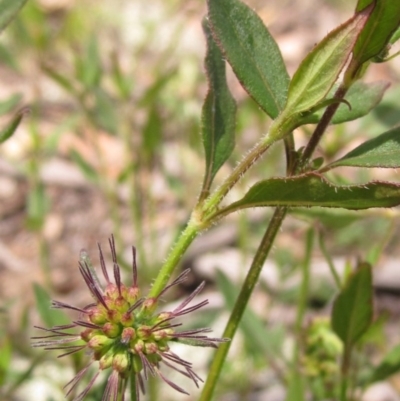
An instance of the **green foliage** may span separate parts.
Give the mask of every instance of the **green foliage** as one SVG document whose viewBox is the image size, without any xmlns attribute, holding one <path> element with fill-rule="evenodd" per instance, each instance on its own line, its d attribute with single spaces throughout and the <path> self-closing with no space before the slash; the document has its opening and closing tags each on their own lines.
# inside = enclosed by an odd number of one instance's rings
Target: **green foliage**
<svg viewBox="0 0 400 401">
<path fill-rule="evenodd" d="M 388 168 L 396 168 L 400 167 L 400 128 L 395 128 L 365 142 L 345 155 L 340 159 L 329 164 L 324 170 L 332 169 L 338 167 L 345 166 L 371 168 L 371 167 Z"/>
<path fill-rule="evenodd" d="M 242 209 L 254 207 L 280 206 L 295 207 L 308 207 L 313 206 L 337 208 L 343 208 L 353 210 L 358 210 L 376 207 L 391 207 L 400 204 L 400 184 L 381 182 L 376 181 L 361 185 L 350 185 L 342 186 L 333 184 L 317 173 L 312 172 L 300 176 L 289 178 L 272 178 L 258 183 L 251 187 L 245 196 L 239 200 L 226 207 L 217 213 L 217 217 Z"/>
<path fill-rule="evenodd" d="M 368 18 L 368 13 L 364 11 L 356 15 L 351 19 L 327 35 L 307 56 L 302 62 L 291 80 L 288 95 L 288 100 L 284 110 L 294 114 L 304 112 L 310 109 L 323 100 L 335 82 L 351 53 L 356 40 Z"/>
<path fill-rule="evenodd" d="M 387 353 L 379 365 L 373 369 L 373 371 L 368 381 L 370 383 L 379 381 L 383 381 L 387 379 L 394 374 L 398 373 L 400 370 L 400 345 L 397 345 Z"/>
<path fill-rule="evenodd" d="M 334 399 L 347 401 L 364 386 L 389 377 L 400 370 L 400 347 L 395 345 L 375 368 L 365 347 L 383 347 L 374 337 L 372 319 L 372 266 L 378 263 L 397 226 L 389 217 L 399 212 L 381 210 L 400 205 L 400 184 L 396 180 L 376 181 L 370 168 L 399 169 L 399 139 L 397 94 L 394 88 L 392 102 L 381 102 L 389 82 L 362 83 L 361 78 L 373 62 L 388 62 L 389 46 L 399 39 L 400 9 L 398 0 L 358 0 L 354 16 L 319 40 L 290 78 L 276 40 L 257 13 L 240 0 L 207 0 L 208 12 L 203 24 L 207 47 L 204 63 L 207 83 L 201 77 L 197 58 L 189 61 L 178 51 L 187 26 L 179 22 L 168 42 L 153 40 L 152 33 L 170 30 L 168 15 L 156 23 L 151 11 L 143 22 L 143 38 L 130 42 L 117 24 L 109 24 L 111 6 L 99 12 L 77 3 L 74 7 L 53 10 L 31 0 L 10 28 L 10 34 L 0 46 L 0 62 L 20 78 L 32 70 L 40 74 L 35 91 L 45 98 L 33 99 L 28 132 L 29 144 L 15 167 L 17 179 L 27 187 L 24 220 L 37 240 L 46 287 L 34 285 L 37 312 L 46 326 L 62 325 L 71 321 L 57 310 L 52 310 L 49 293 L 57 292 L 49 256 L 60 245 L 48 239 L 48 216 L 59 204 L 51 202 L 54 190 L 42 177 L 42 168 L 53 156 L 77 167 L 107 206 L 105 226 L 115 232 L 116 241 L 124 245 L 125 233 L 131 233 L 138 251 L 138 265 L 152 283 L 148 298 L 163 297 L 163 291 L 193 240 L 232 212 L 255 207 L 275 207 L 249 220 L 246 210 L 239 218 L 240 239 L 232 238 L 232 244 L 254 254 L 250 267 L 243 263 L 244 278 L 237 286 L 220 271 L 213 277 L 230 315 L 227 328 L 232 338 L 239 327 L 249 363 L 273 370 L 273 381 L 285 387 L 287 401 Z M 40 375 L 41 361 L 32 357 L 26 341 L 28 320 L 37 315 L 27 308 L 15 337 L 7 331 L 0 341 L 0 386 L 6 388 L 5 399 L 22 398 L 16 393 L 33 374 Z M 258 281 L 286 214 L 302 219 L 283 226 L 291 235 L 284 246 L 274 253 L 282 258 L 274 285 Z M 164 203 L 174 197 L 173 232 L 184 226 L 182 209 L 193 208 L 186 227 L 165 259 L 158 239 L 164 227 Z M 26 111 L 15 112 L 23 100 L 19 92 L 0 101 L 0 115 L 11 114 L 0 133 L 0 142 L 19 140 L 13 136 Z M 221 371 L 231 344 L 223 342 L 213 356 L 200 401 L 211 401 Z M 330 270 L 330 283 L 313 275 L 313 237 L 320 234 L 320 250 Z M 332 317 L 322 317 L 323 324 L 312 325 L 305 309 L 332 301 L 334 288 L 339 292 L 334 299 Z M 0 31 L 13 19 L 25 1 L 0 1 Z M 277 306 L 296 309 L 296 317 L 283 326 L 275 325 L 267 312 Z M 348 265 L 342 273 L 335 257 L 348 251 L 365 259 L 353 273 Z M 246 305 L 258 283 L 269 307 L 257 313 Z M 245 390 L 231 378 L 227 379 L 242 400 L 251 397 L 252 378 L 246 376 Z M 92 388 L 88 400 L 107 398 L 112 392 L 106 382 Z M 29 362 L 23 373 L 11 370 L 14 355 Z M 157 4 L 174 15 L 182 8 L 183 1 Z M 77 373 L 86 365 L 86 357 L 66 359 Z M 205 345 L 201 337 L 170 340 L 190 345 Z M 299 237 L 306 244 L 304 261 L 298 254 Z M 65 223 L 65 241 L 76 241 Z M 250 96 L 245 100 L 237 89 L 238 82 Z M 114 149 L 108 143 L 122 147 L 115 164 Z M 292 355 L 282 351 L 292 342 L 296 343 Z M 227 62 L 239 82 L 233 81 L 226 71 Z M 338 167 L 358 167 L 345 176 Z M 338 125 L 364 117 L 363 124 Z M 40 82 L 50 80 L 48 97 Z M 382 338 L 385 321 L 376 330 Z M 203 97 L 208 86 L 202 109 L 198 99 Z M 237 104 L 240 122 L 236 127 Z M 158 399 L 154 391 L 148 398 Z M 98 232 L 105 230 L 100 221 Z M 348 147 L 356 147 L 343 156 Z M 182 161 L 181 170 L 175 168 Z"/>
<path fill-rule="evenodd" d="M 38 284 L 34 284 L 34 290 L 38 311 L 42 320 L 46 325 L 47 327 L 51 327 L 59 325 L 65 325 L 70 323 L 70 319 L 65 315 L 65 313 L 59 310 L 51 309 L 51 298 L 47 291 L 43 287 Z"/>
<path fill-rule="evenodd" d="M 225 63 L 221 53 L 214 41 L 208 26 L 207 20 L 203 20 L 203 27 L 207 40 L 207 53 L 205 61 L 205 65 L 209 83 L 209 89 L 203 106 L 202 115 L 202 133 L 205 151 L 206 161 L 206 171 L 202 191 L 209 191 L 210 187 L 215 175 L 231 154 L 235 145 L 235 122 L 236 104 L 230 92 L 226 82 L 225 71 Z"/>
<path fill-rule="evenodd" d="M 25 109 L 16 114 L 7 126 L 3 128 L 0 132 L 0 144 L 12 137 L 22 120 L 27 111 L 26 109 Z"/>
<path fill-rule="evenodd" d="M 352 85 L 346 95 L 345 99 L 349 104 L 341 104 L 332 119 L 331 124 L 338 124 L 357 119 L 366 115 L 378 105 L 389 85 L 387 82 L 379 82 L 366 84 L 358 80 L 354 85 Z M 302 124 L 318 123 L 323 114 L 323 110 L 318 110 L 320 111 L 307 116 L 302 119 Z M 331 91 L 327 97 L 330 98 L 334 96 L 334 92 Z"/>
<path fill-rule="evenodd" d="M 371 323 L 373 315 L 373 310 L 372 303 L 373 299 L 372 276 L 372 267 L 366 263 L 360 263 L 353 274 L 348 278 L 343 288 L 335 300 L 332 311 L 332 328 L 342 341 L 346 347 L 352 347 L 361 337 L 366 331 Z"/>
<path fill-rule="evenodd" d="M 208 0 L 209 20 L 213 34 L 217 43 L 221 46 L 222 52 L 229 62 L 238 78 L 247 92 L 270 117 L 275 118 L 283 108 L 286 101 L 289 78 L 279 48 L 260 18 L 256 13 L 243 3 L 237 0 L 222 0 L 218 1 Z"/>
<path fill-rule="evenodd" d="M 20 10 L 25 4 L 28 0 L 0 0 L 0 32 L 14 19 Z"/>
<path fill-rule="evenodd" d="M 398 1 L 384 0 L 359 0 L 357 4 L 356 11 L 360 11 L 370 4 L 374 3 L 374 8 L 369 19 L 368 20 L 354 47 L 353 57 L 356 62 L 360 65 L 384 52 L 394 32 L 399 28 L 400 22 L 400 4 Z"/>
</svg>

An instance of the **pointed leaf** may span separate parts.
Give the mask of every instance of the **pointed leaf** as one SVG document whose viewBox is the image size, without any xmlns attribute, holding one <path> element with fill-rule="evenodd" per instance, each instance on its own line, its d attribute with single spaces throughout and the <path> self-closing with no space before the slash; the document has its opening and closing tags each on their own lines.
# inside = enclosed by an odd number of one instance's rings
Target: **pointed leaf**
<svg viewBox="0 0 400 401">
<path fill-rule="evenodd" d="M 370 0 L 359 0 L 355 11 L 359 11 L 371 3 L 375 3 L 374 8 L 354 47 L 353 57 L 360 65 L 374 57 L 379 55 L 384 52 L 393 34 L 400 27 L 400 2 L 391 0 L 378 0 L 374 1 Z"/>
<path fill-rule="evenodd" d="M 371 376 L 367 382 L 371 383 L 379 381 L 383 381 L 387 379 L 392 375 L 400 371 L 400 345 L 397 345 L 386 354 L 382 361 L 373 371 Z"/>
<path fill-rule="evenodd" d="M 70 155 L 71 159 L 76 163 L 81 170 L 82 172 L 88 180 L 94 183 L 98 183 L 99 178 L 97 172 L 94 167 L 87 162 L 82 156 L 80 153 L 75 150 L 71 150 Z"/>
<path fill-rule="evenodd" d="M 23 97 L 22 93 L 17 93 L 10 96 L 10 97 L 5 100 L 0 102 L 0 115 L 2 115 L 6 114 L 10 112 L 19 104 Z"/>
<path fill-rule="evenodd" d="M 216 216 L 223 216 L 238 210 L 254 207 L 281 206 L 294 207 L 307 207 L 316 206 L 336 208 L 343 208 L 353 210 L 358 210 L 377 207 L 392 207 L 400 204 L 400 184 L 385 182 L 374 181 L 361 185 L 348 185 L 342 186 L 333 184 L 321 175 L 313 172 L 290 178 L 285 177 L 273 178 L 259 182 L 252 187 L 243 198 L 236 202 L 217 212 Z"/>
<path fill-rule="evenodd" d="M 27 108 L 25 108 L 15 115 L 15 116 L 7 126 L 0 131 L 0 144 L 4 142 L 10 138 L 15 132 L 21 122 L 23 118 L 29 111 Z"/>
<path fill-rule="evenodd" d="M 51 309 L 51 299 L 48 293 L 43 287 L 38 284 L 34 284 L 34 290 L 36 302 L 37 309 L 41 318 L 47 327 L 52 327 L 58 325 L 70 324 L 70 321 L 66 314 L 60 310 L 56 309 Z"/>
<path fill-rule="evenodd" d="M 207 40 L 207 53 L 205 61 L 205 66 L 208 78 L 209 89 L 204 102 L 202 112 L 202 133 L 206 159 L 206 171 L 203 186 L 203 191 L 208 191 L 217 172 L 231 154 L 235 145 L 235 122 L 236 104 L 230 92 L 226 82 L 225 66 L 225 62 L 219 49 L 212 38 L 208 25 L 207 20 L 203 20 L 203 27 Z"/>
<path fill-rule="evenodd" d="M 94 88 L 92 92 L 94 96 L 94 105 L 90 113 L 93 120 L 99 127 L 103 129 L 112 134 L 116 134 L 118 130 L 118 118 L 117 114 L 115 110 L 115 101 L 111 98 L 109 94 L 101 88 Z"/>
<path fill-rule="evenodd" d="M 13 20 L 22 7 L 23 7 L 27 0 L 0 0 L 0 32 Z"/>
<path fill-rule="evenodd" d="M 363 167 L 396 168 L 400 168 L 400 127 L 397 127 L 374 138 L 365 142 L 351 151 L 340 159 L 330 164 L 323 169 L 325 171 L 342 166 Z"/>
<path fill-rule="evenodd" d="M 99 86 L 102 75 L 102 65 L 100 56 L 99 51 L 97 37 L 94 35 L 92 35 L 87 45 L 83 55 L 77 56 L 76 61 L 76 69 L 77 77 L 84 85 L 87 89 L 96 88 Z"/>
<path fill-rule="evenodd" d="M 367 330 L 371 323 L 373 315 L 372 300 L 373 302 L 372 273 L 372 267 L 367 263 L 360 263 L 355 272 L 349 277 L 347 282 L 342 290 L 337 297 L 334 302 L 332 313 L 332 327 L 335 332 L 347 347 L 351 347 L 363 334 Z"/>
<path fill-rule="evenodd" d="M 347 104 L 341 104 L 337 110 L 331 121 L 332 124 L 337 124 L 357 119 L 366 115 L 377 105 L 379 104 L 382 99 L 384 93 L 389 86 L 389 83 L 382 81 L 368 84 L 358 81 L 349 89 L 344 99 L 352 106 L 350 110 Z M 304 118 L 301 123 L 303 124 L 318 123 L 323 114 L 323 110 L 319 110 L 318 112 Z"/>
<path fill-rule="evenodd" d="M 394 33 L 391 38 L 390 40 L 390 44 L 392 44 L 392 45 L 396 43 L 400 38 L 400 26 Z"/>
<path fill-rule="evenodd" d="M 361 219 L 365 218 L 365 214 L 361 213 L 355 213 L 352 211 L 341 209 L 330 209 L 324 208 L 314 207 L 312 208 L 296 208 L 291 210 L 290 213 L 295 216 L 298 216 L 300 219 L 308 221 L 318 221 L 318 224 L 325 226 L 329 229 L 341 229 L 348 226 Z"/>
<path fill-rule="evenodd" d="M 355 42 L 368 17 L 369 9 L 358 14 L 328 34 L 306 57 L 302 62 L 292 79 L 289 88 L 288 98 L 286 109 L 293 113 L 297 113 L 306 111 L 324 99 L 335 82 L 340 72 L 344 66 L 351 52 Z"/>
<path fill-rule="evenodd" d="M 12 344 L 8 336 L 4 336 L 0 337 L 0 386 L 2 386 L 6 383 L 7 376 L 10 372 L 12 356 Z"/>
<path fill-rule="evenodd" d="M 249 94 L 270 117 L 275 118 L 283 108 L 286 100 L 289 77 L 278 46 L 257 14 L 246 5 L 238 0 L 208 0 L 209 17 L 210 27 L 217 42 L 239 80 Z"/>
</svg>

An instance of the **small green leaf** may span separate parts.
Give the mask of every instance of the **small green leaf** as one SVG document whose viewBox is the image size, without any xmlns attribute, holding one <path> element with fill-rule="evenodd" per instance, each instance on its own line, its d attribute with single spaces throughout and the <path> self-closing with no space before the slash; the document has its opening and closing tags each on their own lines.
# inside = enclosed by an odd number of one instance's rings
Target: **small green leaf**
<svg viewBox="0 0 400 401">
<path fill-rule="evenodd" d="M 207 52 L 205 62 L 205 66 L 207 74 L 209 87 L 203 106 L 202 113 L 202 133 L 206 159 L 206 169 L 202 191 L 207 193 L 210 188 L 215 175 L 231 154 L 235 145 L 235 123 L 236 103 L 230 92 L 226 81 L 225 66 L 225 62 L 219 49 L 213 40 L 206 18 L 203 21 L 203 27 L 207 40 Z"/>
<path fill-rule="evenodd" d="M 294 370 L 290 375 L 288 379 L 288 389 L 285 401 L 304 401 L 305 399 L 304 392 L 305 394 L 305 381 L 304 377 L 299 370 Z"/>
<path fill-rule="evenodd" d="M 74 95 L 78 94 L 75 88 L 73 83 L 64 75 L 60 73 L 54 69 L 50 66 L 44 63 L 42 63 L 41 68 L 42 70 L 45 74 L 68 92 Z"/>
<path fill-rule="evenodd" d="M 239 80 L 249 94 L 270 117 L 275 118 L 283 108 L 286 101 L 289 77 L 278 46 L 258 15 L 250 8 L 238 0 L 208 0 L 209 18 L 210 27 L 217 42 Z"/>
<path fill-rule="evenodd" d="M 167 84 L 175 77 L 177 73 L 176 67 L 168 69 L 163 69 L 160 71 L 158 71 L 154 74 L 156 78 L 152 84 L 147 88 L 141 98 L 137 102 L 137 106 L 147 108 L 152 106 L 152 104 L 158 101 L 162 92 Z"/>
<path fill-rule="evenodd" d="M 12 350 L 12 344 L 8 336 L 2 336 L 0 339 L 0 386 L 4 385 L 7 377 L 7 373 L 11 372 L 10 371 L 10 367 Z"/>
<path fill-rule="evenodd" d="M 322 170 L 326 171 L 341 166 L 362 167 L 371 168 L 371 167 L 386 168 L 400 168 L 400 127 L 397 127 L 374 138 L 365 142 L 348 153 L 340 159 L 331 163 Z"/>
<path fill-rule="evenodd" d="M 361 213 L 354 213 L 354 211 L 350 211 L 342 209 L 330 209 L 324 208 L 314 207 L 309 209 L 307 208 L 296 208 L 291 210 L 290 213 L 295 216 L 303 220 L 314 222 L 316 221 L 326 227 L 330 229 L 341 229 L 348 226 L 361 219 L 365 217 L 365 214 Z"/>
<path fill-rule="evenodd" d="M 102 66 L 99 52 L 97 39 L 94 33 L 90 38 L 85 50 L 84 55 L 77 56 L 76 61 L 76 69 L 77 77 L 83 84 L 87 89 L 97 88 L 99 86 L 102 75 Z"/>
<path fill-rule="evenodd" d="M 82 172 L 88 180 L 94 183 L 97 183 L 99 178 L 98 175 L 97 171 L 82 157 L 80 153 L 73 149 L 72 151 L 71 149 L 70 155 L 71 159 L 76 163 L 81 170 Z"/>
<path fill-rule="evenodd" d="M 151 162 L 154 158 L 160 148 L 162 140 L 162 121 L 159 109 L 158 109 L 156 104 L 155 104 L 147 109 L 148 114 L 146 123 L 142 130 L 143 139 L 143 143 L 142 150 L 146 160 L 146 162 Z"/>
<path fill-rule="evenodd" d="M 396 43 L 400 38 L 400 26 L 394 33 L 391 38 L 390 40 L 390 44 L 392 44 L 392 45 Z"/>
<path fill-rule="evenodd" d="M 340 72 L 348 59 L 356 40 L 368 17 L 368 10 L 357 14 L 352 18 L 328 34 L 304 59 L 295 73 L 290 83 L 287 104 L 285 108 L 289 113 L 300 113 L 308 110 L 324 99 L 334 84 Z"/>
<path fill-rule="evenodd" d="M 13 20 L 22 7 L 23 7 L 27 0 L 0 0 L 0 32 Z"/>
<path fill-rule="evenodd" d="M 394 32 L 399 28 L 400 22 L 400 2 L 391 0 L 378 0 L 374 1 L 368 0 L 359 0 L 355 11 L 359 11 L 371 3 L 375 3 L 374 8 L 370 15 L 366 24 L 358 38 L 353 50 L 353 58 L 360 65 L 385 51 L 386 48 Z"/>
<path fill-rule="evenodd" d="M 377 105 L 379 104 L 382 99 L 384 93 L 389 86 L 389 83 L 382 81 L 368 84 L 358 81 L 353 85 L 351 86 L 344 99 L 352 106 L 350 110 L 347 104 L 341 104 L 334 115 L 331 122 L 333 124 L 337 124 L 357 119 L 366 115 Z M 318 123 L 323 113 L 323 109 L 302 119 L 301 124 Z M 328 98 L 331 97 L 329 93 Z"/>
<path fill-rule="evenodd" d="M 214 217 L 220 217 L 242 209 L 256 207 L 280 206 L 295 207 L 306 207 L 317 206 L 335 208 L 343 208 L 353 210 L 358 210 L 379 207 L 392 207 L 400 204 L 400 184 L 385 182 L 373 181 L 366 184 L 358 185 L 335 185 L 322 176 L 314 172 L 310 172 L 302 175 L 288 178 L 286 177 L 273 178 L 255 183 L 243 198 L 220 210 Z"/>
<path fill-rule="evenodd" d="M 10 112 L 19 104 L 23 97 L 22 93 L 18 93 L 12 95 L 8 98 L 5 100 L 0 102 L 0 115 L 2 115 L 6 114 Z"/>
<path fill-rule="evenodd" d="M 392 375 L 400 371 L 400 345 L 396 345 L 392 350 L 391 349 L 383 359 L 379 365 L 374 369 L 367 383 L 371 383 L 379 381 L 383 381 L 387 379 Z"/>
<path fill-rule="evenodd" d="M 43 287 L 36 283 L 34 285 L 34 290 L 37 308 L 40 316 L 43 321 L 47 327 L 52 327 L 58 325 L 65 325 L 70 323 L 70 320 L 65 313 L 58 309 L 51 309 L 51 298 Z"/>
<path fill-rule="evenodd" d="M 43 227 L 45 217 L 47 212 L 49 208 L 49 200 L 46 194 L 45 189 L 43 183 L 39 182 L 33 187 L 28 196 L 27 213 L 27 219 L 26 223 L 29 229 L 33 230 L 37 230 Z"/>
<path fill-rule="evenodd" d="M 21 122 L 23 118 L 29 111 L 27 108 L 25 108 L 15 115 L 15 116 L 7 126 L 0 131 L 0 144 L 4 142 L 10 138 L 15 132 Z"/>
<path fill-rule="evenodd" d="M 371 323 L 373 315 L 373 310 L 372 305 L 373 299 L 372 276 L 372 269 L 370 265 L 364 262 L 359 264 L 356 270 L 348 279 L 344 287 L 335 300 L 333 305 L 332 316 L 332 327 L 335 332 L 343 342 L 346 347 L 350 347 L 356 343 L 367 330 Z"/>
<path fill-rule="evenodd" d="M 92 94 L 94 97 L 94 107 L 90 110 L 90 114 L 93 120 L 99 127 L 112 134 L 116 134 L 118 130 L 118 119 L 117 114 L 115 110 L 115 101 L 110 97 L 108 93 L 101 88 L 95 88 L 92 90 Z"/>
<path fill-rule="evenodd" d="M 121 68 L 118 56 L 116 52 L 114 52 L 111 57 L 111 77 L 117 90 L 122 99 L 128 100 L 131 94 L 132 88 L 132 84 L 131 77 L 127 74 L 125 75 Z"/>
</svg>

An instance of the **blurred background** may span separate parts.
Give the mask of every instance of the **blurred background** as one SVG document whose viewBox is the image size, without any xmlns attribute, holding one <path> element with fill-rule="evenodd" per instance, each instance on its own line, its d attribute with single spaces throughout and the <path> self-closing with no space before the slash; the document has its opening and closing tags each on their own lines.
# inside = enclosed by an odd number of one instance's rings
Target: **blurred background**
<svg viewBox="0 0 400 401">
<path fill-rule="evenodd" d="M 31 0 L 0 38 L 0 123 L 5 125 L 17 111 L 26 106 L 31 110 L 14 136 L 0 147 L 0 396 L 5 401 L 19 400 L 56 401 L 64 399 L 63 388 L 81 362 L 73 358 L 55 359 L 58 354 L 30 348 L 30 337 L 39 334 L 31 326 L 52 323 L 48 307 L 49 298 L 84 306 L 91 299 L 77 270 L 80 250 L 85 248 L 98 266 L 97 242 L 107 249 L 107 239 L 114 234 L 120 263 L 129 277 L 131 246 L 137 247 L 140 283 L 147 289 L 179 232 L 187 221 L 201 185 L 204 167 L 202 143 L 199 133 L 201 108 L 207 89 L 203 66 L 205 43 L 200 21 L 206 12 L 205 2 L 196 0 L 81 0 Z M 398 210 L 357 212 L 294 211 L 285 222 L 252 301 L 251 308 L 226 365 L 218 390 L 217 400 L 284 400 L 283 359 L 293 340 L 291 334 L 298 291 L 300 266 L 305 263 L 305 235 L 314 237 L 313 255 L 309 263 L 313 271 L 308 316 L 326 315 L 335 289 L 325 258 L 328 253 L 339 272 L 358 258 L 370 261 L 376 268 L 377 313 L 386 323 L 369 345 L 372 353 L 380 353 L 399 340 L 398 326 L 400 283 L 398 235 L 400 231 Z M 221 335 L 239 284 L 247 270 L 272 211 L 255 210 L 231 216 L 195 240 L 181 264 L 192 269 L 191 278 L 166 300 L 171 303 L 193 290 L 202 279 L 208 282 L 202 297 L 210 298 L 210 307 L 192 324 L 212 326 L 216 335 Z M 352 15 L 356 1 L 276 0 L 248 0 L 264 21 L 279 44 L 291 75 L 308 51 L 332 29 Z M 344 126 L 331 127 L 318 152 L 329 162 L 364 141 L 400 123 L 400 58 L 370 67 L 365 81 L 387 80 L 392 83 L 383 102 L 368 116 Z M 229 84 L 238 104 L 236 150 L 215 180 L 219 182 L 267 129 L 270 122 L 240 86 L 228 67 Z M 238 198 L 255 180 L 285 173 L 283 149 L 277 144 L 234 190 L 228 199 Z M 337 169 L 331 178 L 342 183 L 384 179 L 398 180 L 396 173 L 380 170 Z M 163 400 L 196 400 L 200 391 L 187 382 L 179 383 L 193 395 L 189 397 L 163 390 Z M 394 379 L 379 391 L 391 397 L 370 400 L 399 400 L 400 381 Z M 200 376 L 206 376 L 209 353 L 200 352 L 196 357 L 189 351 Z M 313 131 L 310 125 L 295 133 L 298 148 Z M 161 385 L 151 382 L 147 400 L 157 400 Z M 102 382 L 87 400 L 97 400 L 103 388 Z M 264 343 L 254 334 L 262 330 Z"/>
</svg>

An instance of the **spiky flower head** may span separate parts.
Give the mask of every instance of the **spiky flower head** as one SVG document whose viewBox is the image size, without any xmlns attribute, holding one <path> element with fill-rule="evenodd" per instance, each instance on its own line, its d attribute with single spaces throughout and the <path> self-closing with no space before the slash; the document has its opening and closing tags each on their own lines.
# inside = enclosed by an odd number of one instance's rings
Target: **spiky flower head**
<svg viewBox="0 0 400 401">
<path fill-rule="evenodd" d="M 85 252 L 81 256 L 79 270 L 93 298 L 94 302 L 82 308 L 73 306 L 57 301 L 52 301 L 52 307 L 58 309 L 67 309 L 79 312 L 79 318 L 68 325 L 58 326 L 49 329 L 40 327 L 35 327 L 46 332 L 46 336 L 34 337 L 34 347 L 43 347 L 47 350 L 64 350 L 60 357 L 84 350 L 89 350 L 93 360 L 65 386 L 67 396 L 74 393 L 77 385 L 93 363 L 97 361 L 99 369 L 86 387 L 73 401 L 80 401 L 85 397 L 93 385 L 100 372 L 106 370 L 110 373 L 102 401 L 116 401 L 124 392 L 129 378 L 136 383 L 136 398 L 139 399 L 139 389 L 145 393 L 144 382 L 150 375 L 159 377 L 170 386 L 181 393 L 188 394 L 185 390 L 168 379 L 160 370 L 163 365 L 176 371 L 192 380 L 196 386 L 202 379 L 193 371 L 191 363 L 181 358 L 169 349 L 171 342 L 179 342 L 196 346 L 215 347 L 226 339 L 208 337 L 206 333 L 211 331 L 207 328 L 188 330 L 178 330 L 182 324 L 173 321 L 208 304 L 208 299 L 189 307 L 187 306 L 204 287 L 204 282 L 186 299 L 172 311 L 157 312 L 160 298 L 169 289 L 185 280 L 190 270 L 186 270 L 181 274 L 156 297 L 142 297 L 137 278 L 136 251 L 133 246 L 132 282 L 130 286 L 125 286 L 121 281 L 121 275 L 116 253 L 114 240 L 112 236 L 109 242 L 112 256 L 114 283 L 110 280 L 102 250 L 99 244 L 101 270 L 105 280 L 104 287 L 100 282 Z M 76 329 L 80 330 L 77 334 Z"/>
</svg>

